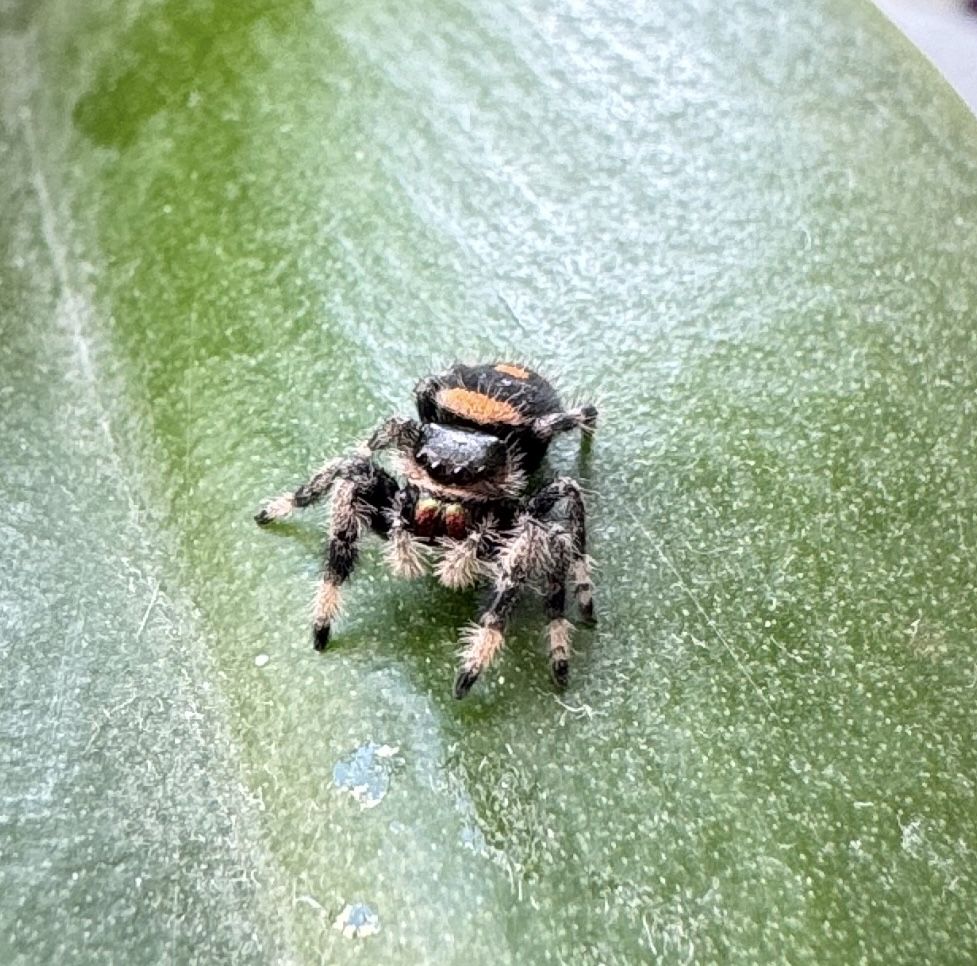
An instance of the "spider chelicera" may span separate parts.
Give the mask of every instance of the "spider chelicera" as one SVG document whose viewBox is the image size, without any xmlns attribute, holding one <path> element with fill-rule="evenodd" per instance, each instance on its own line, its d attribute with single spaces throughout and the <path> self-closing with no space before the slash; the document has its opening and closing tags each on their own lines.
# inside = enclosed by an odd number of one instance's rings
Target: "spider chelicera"
<svg viewBox="0 0 977 966">
<path fill-rule="evenodd" d="M 566 583 L 571 582 L 582 622 L 594 621 L 593 589 L 586 547 L 585 509 L 580 484 L 566 476 L 532 489 L 529 477 L 539 466 L 554 435 L 576 429 L 593 433 L 598 411 L 591 405 L 565 409 L 550 382 L 521 364 L 499 363 L 473 366 L 456 364 L 443 374 L 423 379 L 414 389 L 420 421 L 395 417 L 387 420 L 352 456 L 328 461 L 307 483 L 266 503 L 254 518 L 264 526 L 323 499 L 331 491 L 331 524 L 323 570 L 313 604 L 313 645 L 320 652 L 328 646 L 331 626 L 341 607 L 341 587 L 354 570 L 360 537 L 370 530 L 387 541 L 386 557 L 395 574 L 412 578 L 423 575 L 429 562 L 443 585 L 458 589 L 486 579 L 490 585 L 488 601 L 477 620 L 463 632 L 461 659 L 454 685 L 454 695 L 462 699 L 503 647 L 505 627 L 521 589 L 531 585 L 542 586 L 547 626 L 549 664 L 553 681 L 561 688 L 568 684 L 571 624 L 565 617 Z M 396 451 L 396 477 L 375 462 L 374 455 L 387 448 Z"/>
</svg>

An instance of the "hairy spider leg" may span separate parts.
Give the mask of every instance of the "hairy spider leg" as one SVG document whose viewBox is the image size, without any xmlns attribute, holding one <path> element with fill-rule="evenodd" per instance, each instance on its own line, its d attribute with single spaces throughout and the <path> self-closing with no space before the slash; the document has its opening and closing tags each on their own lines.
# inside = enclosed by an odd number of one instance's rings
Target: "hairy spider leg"
<svg viewBox="0 0 977 966">
<path fill-rule="evenodd" d="M 569 679 L 570 641 L 574 626 L 565 617 L 565 590 L 567 578 L 571 571 L 575 596 L 584 623 L 593 623 L 593 597 L 586 543 L 585 509 L 579 485 L 573 480 L 564 476 L 539 492 L 528 504 L 528 512 L 545 522 L 562 522 L 567 528 L 568 541 L 563 546 L 567 552 L 561 556 L 554 554 L 554 566 L 549 573 L 544 605 L 547 618 L 548 649 L 551 674 L 556 685 L 565 688 Z"/>
<path fill-rule="evenodd" d="M 415 579 L 423 575 L 426 569 L 425 559 L 420 549 L 420 543 L 413 535 L 410 528 L 417 500 L 417 490 L 412 486 L 397 491 L 388 514 L 389 524 L 388 542 L 384 551 L 385 560 L 393 573 L 397 576 L 409 579 Z"/>
<path fill-rule="evenodd" d="M 423 423 L 435 422 L 438 414 L 438 409 L 436 401 L 437 394 L 441 387 L 441 383 L 437 378 L 430 376 L 418 382 L 414 389 L 414 395 L 419 416 Z"/>
<path fill-rule="evenodd" d="M 493 514 L 489 514 L 464 537 L 460 539 L 443 539 L 441 543 L 442 555 L 435 567 L 435 573 L 442 584 L 450 588 L 459 589 L 474 586 L 489 568 L 489 562 L 500 541 L 499 522 Z"/>
<path fill-rule="evenodd" d="M 512 533 L 499 550 L 490 601 L 477 622 L 463 632 L 461 662 L 454 684 L 454 696 L 461 699 L 468 693 L 482 672 L 488 667 L 504 645 L 504 630 L 520 592 L 530 580 L 546 572 L 552 561 L 551 533 L 545 525 L 524 513 L 517 522 Z"/>
<path fill-rule="evenodd" d="M 353 457 L 337 458 L 327 461 L 311 478 L 293 491 L 282 494 L 266 502 L 254 516 L 255 521 L 262 526 L 287 518 L 293 510 L 309 507 L 321 501 L 328 493 L 337 479 L 351 479 L 363 474 L 374 452 L 392 446 L 403 448 L 413 446 L 421 429 L 414 420 L 393 417 L 386 420 L 365 443 L 359 445 Z"/>
<path fill-rule="evenodd" d="M 566 584 L 569 567 L 569 552 L 554 553 L 554 561 L 548 569 L 544 599 L 544 608 L 547 619 L 548 656 L 551 676 L 555 684 L 561 688 L 566 687 L 569 677 L 570 642 L 573 626 L 565 616 Z"/>
<path fill-rule="evenodd" d="M 561 477 L 537 493 L 528 503 L 527 512 L 536 519 L 547 520 L 553 517 L 559 505 L 563 500 L 563 515 L 571 536 L 572 559 L 570 565 L 574 594 L 581 620 L 590 626 L 595 623 L 591 561 L 587 553 L 586 512 L 580 485 L 570 477 Z"/>
<path fill-rule="evenodd" d="M 385 471 L 366 460 L 353 461 L 348 473 L 336 486 L 332 497 L 330 532 L 325 551 L 323 571 L 313 602 L 313 647 L 320 652 L 327 647 L 333 622 L 341 609 L 341 587 L 351 575 L 357 561 L 359 539 L 368 527 L 381 536 L 388 536 L 390 528 L 390 511 L 398 490 L 396 480 Z"/>
<path fill-rule="evenodd" d="M 592 405 L 586 405 L 565 411 L 543 416 L 533 421 L 533 430 L 542 440 L 550 441 L 555 435 L 579 429 L 588 434 L 593 433 L 596 428 L 598 410 Z"/>
<path fill-rule="evenodd" d="M 367 456 L 379 450 L 391 447 L 408 451 L 412 450 L 417 443 L 421 430 L 420 425 L 412 419 L 397 417 L 390 417 L 376 430 L 370 438 L 360 449 L 361 455 Z"/>
<path fill-rule="evenodd" d="M 266 502 L 255 515 L 254 519 L 261 526 L 286 518 L 294 509 L 308 507 L 318 502 L 326 496 L 337 478 L 343 471 L 345 461 L 340 458 L 328 461 L 309 481 L 301 485 L 293 491 L 282 494 Z"/>
</svg>

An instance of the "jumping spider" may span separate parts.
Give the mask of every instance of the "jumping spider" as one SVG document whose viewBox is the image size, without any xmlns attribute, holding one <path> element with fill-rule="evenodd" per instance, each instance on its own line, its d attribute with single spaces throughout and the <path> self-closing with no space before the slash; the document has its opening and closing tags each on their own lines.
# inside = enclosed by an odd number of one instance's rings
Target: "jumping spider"
<svg viewBox="0 0 977 966">
<path fill-rule="evenodd" d="M 572 624 L 565 617 L 565 584 L 570 578 L 582 621 L 593 623 L 593 593 L 586 547 L 585 509 L 579 484 L 566 476 L 530 491 L 529 476 L 539 466 L 554 435 L 578 428 L 589 434 L 596 426 L 597 410 L 591 405 L 565 410 L 555 390 L 543 377 L 519 364 L 455 365 L 443 374 L 423 379 L 414 389 L 420 421 L 391 417 L 350 457 L 330 460 L 305 484 L 264 504 L 254 519 L 263 526 L 322 500 L 332 488 L 331 531 L 313 607 L 313 645 L 319 652 L 327 647 L 331 625 L 340 610 L 340 588 L 353 572 L 361 535 L 369 528 L 387 541 L 386 557 L 395 574 L 411 578 L 423 575 L 429 554 L 433 551 L 435 571 L 442 584 L 454 588 L 470 586 L 484 576 L 492 582 L 489 599 L 477 622 L 466 629 L 453 695 L 462 699 L 504 645 L 504 630 L 520 591 L 529 584 L 543 585 L 551 675 L 557 687 L 567 685 Z M 394 448 L 402 483 L 374 461 L 374 453 Z"/>
</svg>

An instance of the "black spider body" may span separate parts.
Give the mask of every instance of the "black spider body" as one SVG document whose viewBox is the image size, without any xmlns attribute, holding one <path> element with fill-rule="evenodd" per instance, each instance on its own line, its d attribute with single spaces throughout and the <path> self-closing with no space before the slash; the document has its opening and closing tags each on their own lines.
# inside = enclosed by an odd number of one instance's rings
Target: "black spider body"
<svg viewBox="0 0 977 966">
<path fill-rule="evenodd" d="M 520 590 L 530 584 L 542 584 L 547 617 L 551 672 L 560 687 L 568 681 L 570 624 L 564 616 L 566 582 L 571 580 L 582 619 L 593 621 L 592 585 L 586 547 L 585 510 L 579 485 L 567 476 L 534 490 L 528 483 L 555 434 L 578 428 L 589 434 L 595 427 L 597 412 L 592 405 L 566 410 L 550 382 L 524 366 L 508 363 L 473 366 L 455 365 L 445 373 L 422 380 L 414 389 L 420 420 L 389 418 L 351 458 L 331 460 L 308 483 L 267 503 L 255 517 L 261 525 L 283 518 L 296 508 L 312 505 L 332 490 L 332 524 L 324 568 L 314 603 L 313 638 L 317 650 L 325 650 L 340 603 L 340 588 L 354 570 L 360 535 L 368 528 L 387 541 L 387 557 L 393 570 L 404 577 L 419 577 L 431 562 L 441 582 L 457 588 L 488 579 L 491 584 L 490 600 L 477 622 L 465 632 L 461 667 L 455 681 L 455 696 L 463 697 L 504 644 L 503 631 Z M 396 476 L 377 463 L 374 454 L 392 448 L 398 457 Z"/>
<path fill-rule="evenodd" d="M 533 428 L 534 420 L 563 412 L 561 400 L 552 385 L 540 375 L 522 366 L 505 363 L 499 365 L 455 366 L 443 375 L 426 379 L 415 388 L 418 412 L 422 422 L 479 430 L 505 440 L 518 448 L 523 458 L 523 467 L 526 472 L 533 472 L 544 458 L 551 436 L 541 437 Z"/>
</svg>

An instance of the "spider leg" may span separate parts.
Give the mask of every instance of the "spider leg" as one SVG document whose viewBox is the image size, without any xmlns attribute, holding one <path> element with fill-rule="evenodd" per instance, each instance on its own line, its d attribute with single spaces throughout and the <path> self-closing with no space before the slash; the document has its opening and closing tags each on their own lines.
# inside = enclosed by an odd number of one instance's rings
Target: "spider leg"
<svg viewBox="0 0 977 966">
<path fill-rule="evenodd" d="M 495 518 L 490 515 L 466 536 L 460 539 L 446 539 L 441 540 L 442 556 L 435 567 L 435 573 L 443 585 L 455 589 L 465 588 L 474 585 L 487 568 L 487 562 L 498 539 Z"/>
<path fill-rule="evenodd" d="M 372 464 L 372 456 L 376 451 L 392 446 L 400 448 L 412 446 L 420 427 L 412 420 L 393 417 L 384 422 L 365 443 L 360 444 L 352 457 L 333 459 L 327 462 L 306 482 L 293 491 L 284 493 L 266 502 L 255 515 L 255 521 L 262 526 L 286 518 L 293 510 L 308 507 L 322 500 L 328 493 L 337 479 L 352 477 Z"/>
<path fill-rule="evenodd" d="M 598 413 L 597 409 L 592 405 L 585 405 L 562 412 L 554 413 L 537 418 L 533 423 L 533 429 L 537 436 L 547 441 L 552 439 L 557 434 L 571 431 L 579 428 L 586 434 L 591 434 L 595 431 Z"/>
<path fill-rule="evenodd" d="M 463 647 L 460 666 L 454 684 L 454 694 L 457 699 L 465 697 L 479 677 L 503 647 L 505 626 L 520 592 L 532 578 L 544 572 L 551 559 L 550 537 L 546 527 L 525 514 L 519 519 L 513 532 L 499 550 L 490 600 L 477 622 L 465 631 L 462 638 Z"/>
<path fill-rule="evenodd" d="M 309 481 L 301 485 L 293 491 L 284 493 L 266 502 L 255 515 L 254 519 L 261 526 L 286 518 L 295 509 L 310 506 L 318 502 L 327 495 L 337 477 L 341 475 L 345 464 L 351 461 L 336 458 L 325 463 L 312 477 Z"/>
<path fill-rule="evenodd" d="M 571 552 L 570 573 L 575 597 L 581 620 L 590 626 L 595 623 L 590 557 L 587 555 L 586 512 L 581 490 L 576 481 L 568 477 L 561 477 L 537 493 L 528 503 L 526 512 L 539 519 L 545 521 L 562 516 L 566 522 L 571 538 Z M 562 501 L 562 514 L 559 506 Z"/>
<path fill-rule="evenodd" d="M 386 536 L 390 525 L 388 515 L 390 507 L 398 491 L 396 480 L 383 470 L 363 461 L 336 485 L 331 502 L 331 528 L 324 556 L 324 565 L 313 602 L 313 647 L 322 652 L 328 645 L 332 623 L 341 609 L 341 587 L 351 575 L 358 557 L 358 541 L 368 526 L 382 536 Z"/>
<path fill-rule="evenodd" d="M 425 422 L 434 422 L 437 415 L 437 393 L 441 386 L 441 382 L 434 377 L 429 376 L 417 383 L 414 389 L 414 393 L 418 411 L 421 419 Z"/>
<path fill-rule="evenodd" d="M 367 442 L 361 446 L 360 451 L 361 455 L 367 456 L 378 450 L 387 448 L 392 446 L 399 449 L 410 449 L 416 444 L 420 431 L 420 426 L 415 420 L 398 417 L 391 417 L 384 422 L 373 434 Z"/>
<path fill-rule="evenodd" d="M 416 490 L 409 488 L 397 491 L 388 514 L 389 520 L 388 542 L 384 554 L 387 563 L 394 575 L 408 579 L 415 579 L 423 575 L 426 569 L 425 559 L 420 549 L 420 542 L 411 534 L 410 521 L 413 514 L 417 496 Z"/>
<path fill-rule="evenodd" d="M 573 626 L 565 616 L 566 585 L 569 553 L 555 553 L 553 565 L 549 569 L 544 600 L 544 607 L 547 618 L 548 655 L 551 675 L 555 684 L 560 688 L 565 688 L 569 679 L 570 640 Z"/>
</svg>

